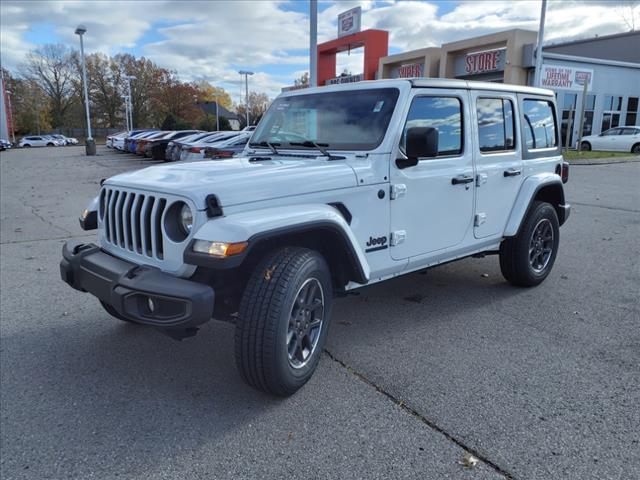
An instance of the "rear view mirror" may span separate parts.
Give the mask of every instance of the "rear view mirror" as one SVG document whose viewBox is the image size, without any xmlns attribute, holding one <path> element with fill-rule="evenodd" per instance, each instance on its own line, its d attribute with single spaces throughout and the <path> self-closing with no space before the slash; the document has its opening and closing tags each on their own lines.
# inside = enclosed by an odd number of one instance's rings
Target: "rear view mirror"
<svg viewBox="0 0 640 480">
<path fill-rule="evenodd" d="M 431 157 L 436 157 L 438 153 L 438 129 L 431 127 L 412 127 L 407 130 L 406 137 L 406 153 L 407 159 L 400 159 L 396 162 L 399 168 L 405 168 L 417 165 L 420 158 Z"/>
</svg>

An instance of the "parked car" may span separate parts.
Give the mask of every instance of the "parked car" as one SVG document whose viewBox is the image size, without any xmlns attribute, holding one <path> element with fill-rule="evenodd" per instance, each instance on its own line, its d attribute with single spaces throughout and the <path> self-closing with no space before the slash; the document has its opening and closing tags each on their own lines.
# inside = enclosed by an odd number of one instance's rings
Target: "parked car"
<svg viewBox="0 0 640 480">
<path fill-rule="evenodd" d="M 221 131 L 199 140 L 198 141 L 183 145 L 180 154 L 180 160 L 185 161 L 198 160 L 204 158 L 204 148 L 214 146 L 219 143 L 234 137 L 240 134 L 240 132 L 234 131 Z"/>
<path fill-rule="evenodd" d="M 200 139 L 208 136 L 217 132 L 202 132 L 194 134 L 188 136 L 177 139 L 172 139 L 167 145 L 165 153 L 165 161 L 178 161 L 180 158 L 180 154 L 182 145 L 190 142 L 194 142 Z"/>
<path fill-rule="evenodd" d="M 206 159 L 216 159 L 231 158 L 239 154 L 243 151 L 252 135 L 252 131 L 243 131 L 238 135 L 209 147 L 205 147 L 203 157 Z"/>
<path fill-rule="evenodd" d="M 76 138 L 72 137 L 67 137 L 63 135 L 59 134 L 53 134 L 49 136 L 60 141 L 61 143 L 62 141 L 64 145 L 76 145 L 78 144 L 78 140 Z"/>
<path fill-rule="evenodd" d="M 243 379 L 252 387 L 280 396 L 291 395 L 307 382 L 321 360 L 330 325 L 333 299 L 356 289 L 462 258 L 497 254 L 502 275 L 512 284 L 524 288 L 541 284 L 551 272 L 558 252 L 561 227 L 571 214 L 564 188 L 570 168 L 562 157 L 554 91 L 515 85 L 443 79 L 396 79 L 327 86 L 282 93 L 264 114 L 247 150 L 247 156 L 222 161 L 156 166 L 107 178 L 80 218 L 85 230 L 97 229 L 97 245 L 76 239 L 64 244 L 60 269 L 62 279 L 76 290 L 94 295 L 110 315 L 122 321 L 156 327 L 178 340 L 196 334 L 199 326 L 213 318 L 233 322 L 236 364 Z M 554 288 L 539 292 L 541 297 Z"/>
<path fill-rule="evenodd" d="M 197 133 L 201 133 L 201 131 L 195 130 L 185 130 L 172 132 L 162 137 L 151 140 L 145 145 L 145 157 L 155 160 L 165 160 L 165 152 L 170 141 L 189 136 Z"/>
<path fill-rule="evenodd" d="M 60 146 L 61 144 L 59 140 L 50 137 L 45 135 L 34 135 L 32 136 L 26 136 L 21 139 L 18 144 L 19 147 L 27 148 L 31 147 L 54 146 Z"/>
<path fill-rule="evenodd" d="M 158 139 L 163 137 L 170 133 L 170 131 L 158 131 L 137 140 L 134 154 L 141 156 L 144 156 L 145 152 L 145 147 L 147 143 L 155 139 Z"/>
<path fill-rule="evenodd" d="M 114 148 L 114 139 L 117 137 L 123 136 L 129 132 L 123 131 L 120 132 L 118 132 L 108 135 L 106 138 L 105 144 L 107 148 Z"/>
<path fill-rule="evenodd" d="M 150 130 L 142 129 L 144 130 L 139 130 L 127 131 L 123 133 L 118 135 L 114 135 L 112 142 L 114 148 L 120 151 L 128 151 L 128 143 L 130 138 L 136 135 L 144 133 Z"/>
<path fill-rule="evenodd" d="M 157 130 L 146 130 L 131 136 L 125 139 L 125 151 L 129 153 L 136 153 L 137 142 L 138 140 L 146 138 L 155 134 L 159 131 Z"/>
<path fill-rule="evenodd" d="M 8 140 L 2 139 L 0 139 L 0 151 L 3 151 L 12 148 L 12 144 Z"/>
<path fill-rule="evenodd" d="M 628 152 L 640 154 L 640 127 L 632 126 L 624 126 L 610 129 L 597 135 L 591 135 L 582 138 L 581 149 L 587 151 L 591 150 L 612 151 Z"/>
</svg>

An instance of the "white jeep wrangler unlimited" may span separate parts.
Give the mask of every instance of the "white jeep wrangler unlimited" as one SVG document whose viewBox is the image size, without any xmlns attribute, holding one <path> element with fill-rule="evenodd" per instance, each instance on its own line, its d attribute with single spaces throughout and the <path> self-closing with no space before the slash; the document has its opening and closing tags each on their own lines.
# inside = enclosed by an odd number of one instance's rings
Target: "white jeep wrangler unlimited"
<svg viewBox="0 0 640 480">
<path fill-rule="evenodd" d="M 291 395 L 310 378 L 320 359 L 330 325 L 332 299 L 351 290 L 470 255 L 499 254 L 501 271 L 508 281 L 519 286 L 536 286 L 548 276 L 558 251 L 559 228 L 570 216 L 562 185 L 568 179 L 568 165 L 562 161 L 555 99 L 551 91 L 510 85 L 435 79 L 377 81 L 309 89 L 279 95 L 262 119 L 242 157 L 153 167 L 108 178 L 79 221 L 84 229 L 98 229 L 98 245 L 70 241 L 63 247 L 62 279 L 74 288 L 95 295 L 109 313 L 120 320 L 154 326 L 179 339 L 195 334 L 198 326 L 214 317 L 236 323 L 235 348 L 238 369 L 248 384 L 275 395 Z"/>
</svg>

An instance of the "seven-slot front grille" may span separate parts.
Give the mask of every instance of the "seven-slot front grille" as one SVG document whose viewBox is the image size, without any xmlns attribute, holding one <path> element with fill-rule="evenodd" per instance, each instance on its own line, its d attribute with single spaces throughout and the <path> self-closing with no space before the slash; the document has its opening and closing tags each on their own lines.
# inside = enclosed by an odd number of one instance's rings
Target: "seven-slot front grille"
<svg viewBox="0 0 640 480">
<path fill-rule="evenodd" d="M 100 194 L 100 215 L 104 231 L 104 238 L 108 243 L 137 254 L 162 260 L 164 251 L 162 228 L 161 221 L 163 213 L 167 206 L 167 199 L 158 195 L 146 194 L 105 187 Z"/>
</svg>

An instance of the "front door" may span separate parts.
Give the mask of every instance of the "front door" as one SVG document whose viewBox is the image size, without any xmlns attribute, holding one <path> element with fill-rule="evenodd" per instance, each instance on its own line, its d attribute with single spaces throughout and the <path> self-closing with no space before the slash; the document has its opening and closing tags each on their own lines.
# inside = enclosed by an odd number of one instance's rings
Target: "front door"
<svg viewBox="0 0 640 480">
<path fill-rule="evenodd" d="M 520 142 L 516 142 L 517 123 L 516 114 L 517 96 L 513 94 L 492 92 L 475 92 L 470 95 L 473 112 L 473 136 L 479 140 L 473 145 L 476 169 L 476 204 L 474 222 L 474 237 L 482 238 L 503 233 L 505 226 L 521 185 L 523 166 Z"/>
<path fill-rule="evenodd" d="M 393 259 L 403 259 L 441 250 L 460 244 L 471 227 L 473 214 L 474 174 L 472 149 L 469 140 L 465 141 L 464 132 L 468 132 L 470 127 L 467 91 L 436 89 L 416 89 L 413 93 L 400 141 L 399 157 L 403 155 L 406 129 L 412 127 L 435 127 L 438 131 L 438 155 L 433 158 L 422 158 L 416 166 L 401 169 L 393 162 L 391 166 L 391 183 L 392 187 L 391 218 L 392 243 L 399 242 L 390 249 Z"/>
</svg>

